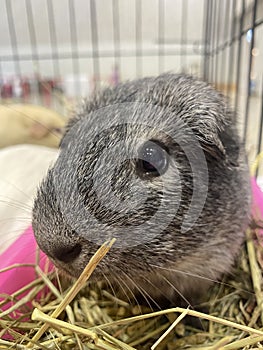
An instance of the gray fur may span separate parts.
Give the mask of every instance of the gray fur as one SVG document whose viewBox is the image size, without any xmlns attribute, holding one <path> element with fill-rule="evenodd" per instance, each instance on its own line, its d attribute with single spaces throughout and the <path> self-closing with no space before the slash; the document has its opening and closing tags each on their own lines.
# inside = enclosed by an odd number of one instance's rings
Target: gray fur
<svg viewBox="0 0 263 350">
<path fill-rule="evenodd" d="M 186 75 L 165 74 L 155 78 L 147 78 L 121 84 L 113 89 L 106 89 L 83 104 L 75 117 L 70 121 L 61 145 L 61 153 L 56 163 L 40 186 L 33 209 L 33 227 L 39 247 L 49 255 L 55 264 L 72 276 L 78 276 L 100 244 L 109 238 L 116 237 L 118 242 L 101 262 L 94 274 L 99 278 L 105 278 L 112 283 L 121 284 L 125 293 L 140 291 L 153 298 L 165 296 L 172 301 L 176 299 L 176 290 L 188 298 L 195 294 L 203 293 L 212 280 L 216 280 L 230 270 L 244 237 L 244 231 L 249 222 L 250 204 L 250 189 L 247 162 L 243 146 L 240 141 L 234 123 L 234 116 L 223 96 L 205 83 Z M 158 140 L 167 147 L 170 159 L 169 168 L 163 176 L 151 178 L 143 178 L 137 175 L 135 156 L 140 146 L 147 140 Z M 182 225 L 188 212 L 193 194 L 193 166 L 186 156 L 184 150 L 197 162 L 194 167 L 198 168 L 197 201 L 206 190 L 206 175 L 208 182 L 206 199 L 197 219 L 186 231 L 182 231 Z M 78 244 L 81 251 L 74 260 L 65 263 L 63 253 Z M 150 219 L 156 212 L 158 220 L 154 222 Z M 167 223 L 162 230 L 157 226 L 163 222 Z M 162 210 L 162 201 L 168 207 L 167 211 Z M 178 212 L 173 217 L 173 209 L 178 205 Z M 191 213 L 198 211 L 198 204 Z M 118 163 L 119 158 L 128 161 Z M 203 153 L 203 160 L 197 155 Z M 119 140 L 124 142 L 118 146 Z M 57 257 L 62 253 L 62 258 Z"/>
</svg>

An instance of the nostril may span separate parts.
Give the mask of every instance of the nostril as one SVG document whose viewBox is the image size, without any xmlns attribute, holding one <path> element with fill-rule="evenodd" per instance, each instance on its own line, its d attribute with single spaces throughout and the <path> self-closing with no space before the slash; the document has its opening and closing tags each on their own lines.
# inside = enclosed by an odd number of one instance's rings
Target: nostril
<svg viewBox="0 0 263 350">
<path fill-rule="evenodd" d="M 54 257 L 62 262 L 67 263 L 71 262 L 77 258 L 80 254 L 82 249 L 80 244 L 78 242 L 76 245 L 69 247 L 61 247 L 54 251 Z"/>
</svg>

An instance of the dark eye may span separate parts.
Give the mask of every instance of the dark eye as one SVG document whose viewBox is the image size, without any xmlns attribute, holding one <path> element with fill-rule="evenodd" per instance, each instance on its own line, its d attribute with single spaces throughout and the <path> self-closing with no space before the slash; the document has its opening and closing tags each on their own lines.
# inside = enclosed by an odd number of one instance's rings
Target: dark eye
<svg viewBox="0 0 263 350">
<path fill-rule="evenodd" d="M 168 158 L 168 154 L 164 146 L 159 143 L 160 142 L 154 141 L 148 141 L 143 144 L 140 148 L 138 152 L 137 169 L 140 175 L 144 175 L 156 177 L 164 174 L 168 167 L 169 162 Z"/>
</svg>

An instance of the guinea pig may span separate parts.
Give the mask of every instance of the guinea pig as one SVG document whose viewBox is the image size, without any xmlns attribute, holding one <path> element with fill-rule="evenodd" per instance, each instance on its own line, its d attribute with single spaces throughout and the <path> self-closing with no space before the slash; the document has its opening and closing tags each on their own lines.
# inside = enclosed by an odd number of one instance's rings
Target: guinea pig
<svg viewBox="0 0 263 350">
<path fill-rule="evenodd" d="M 9 105 L 0 105 L 0 148 L 18 144 L 29 144 L 44 145 L 44 146 L 57 148 L 61 139 L 63 128 L 66 122 L 64 117 L 52 110 L 42 106 L 26 104 L 11 104 Z"/>
<path fill-rule="evenodd" d="M 244 148 L 239 138 L 234 120 L 234 113 L 223 96 L 206 83 L 187 75 L 164 74 L 158 77 L 146 78 L 124 83 L 112 88 L 107 88 L 84 103 L 69 122 L 61 143 L 59 157 L 40 186 L 34 203 L 32 224 L 38 245 L 51 259 L 59 269 L 74 277 L 78 277 L 101 243 L 114 237 L 117 241 L 95 271 L 96 279 L 103 279 L 128 296 L 142 295 L 146 299 L 155 301 L 165 299 L 175 303 L 179 295 L 189 301 L 206 294 L 207 288 L 225 273 L 229 272 L 244 239 L 244 232 L 250 220 L 250 188 L 248 166 Z"/>
</svg>

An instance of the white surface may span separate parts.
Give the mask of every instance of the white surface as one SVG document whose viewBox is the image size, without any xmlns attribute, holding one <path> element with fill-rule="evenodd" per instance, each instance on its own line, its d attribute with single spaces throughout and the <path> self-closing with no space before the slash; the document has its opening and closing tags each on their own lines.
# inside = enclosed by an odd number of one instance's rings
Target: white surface
<svg viewBox="0 0 263 350">
<path fill-rule="evenodd" d="M 4 251 L 31 223 L 31 210 L 35 193 L 38 185 L 46 173 L 50 165 L 57 157 L 58 151 L 53 149 L 41 146 L 24 145 L 10 147 L 0 150 L 0 239 L 1 237 L 0 253 Z"/>
<path fill-rule="evenodd" d="M 262 191 L 263 193 L 263 176 L 261 176 L 257 178 L 257 184 L 258 184 Z"/>
</svg>

